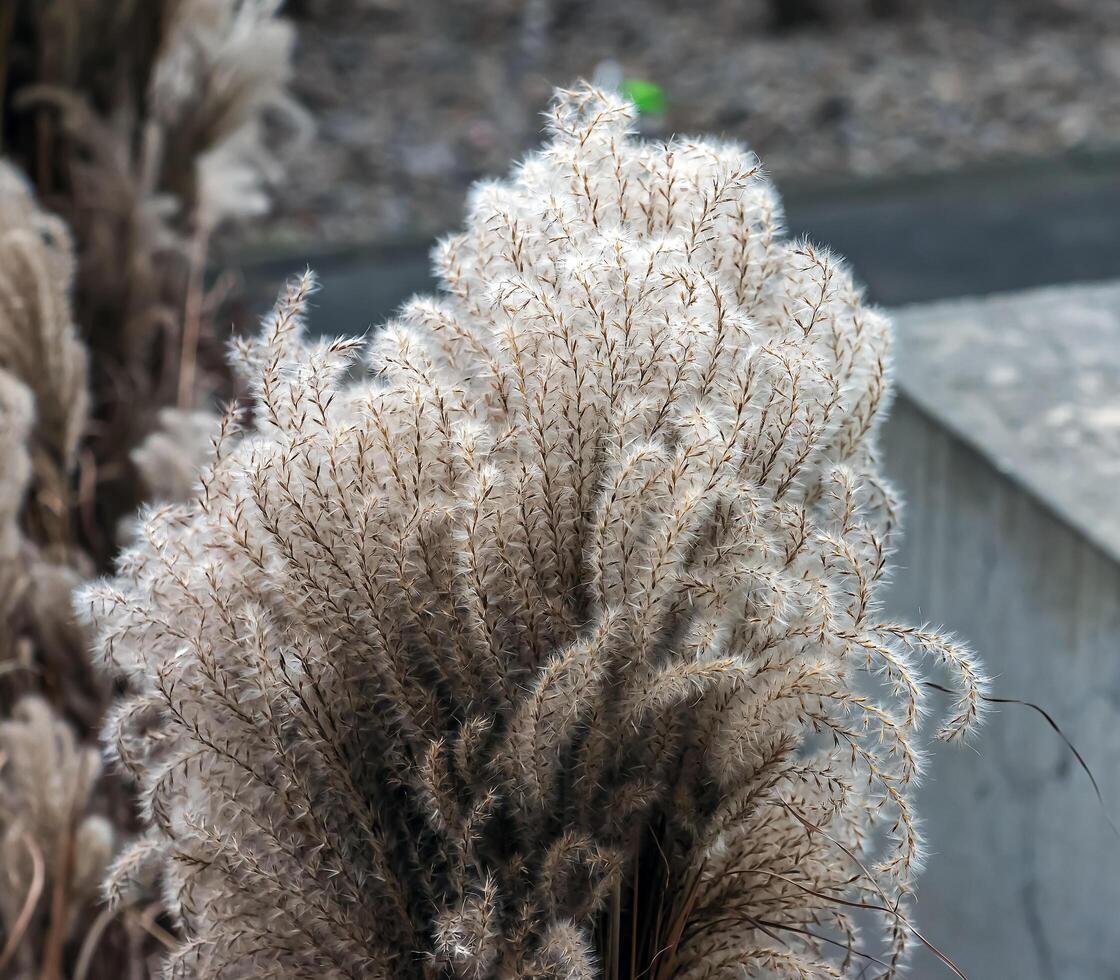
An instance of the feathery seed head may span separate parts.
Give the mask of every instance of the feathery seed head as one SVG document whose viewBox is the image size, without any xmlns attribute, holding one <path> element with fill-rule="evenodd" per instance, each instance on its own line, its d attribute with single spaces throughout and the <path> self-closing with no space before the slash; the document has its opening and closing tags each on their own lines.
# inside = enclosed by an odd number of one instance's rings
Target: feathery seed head
<svg viewBox="0 0 1120 980">
<path fill-rule="evenodd" d="M 133 687 L 106 730 L 121 762 L 140 779 L 153 833 L 117 864 L 123 875 L 156 852 L 186 940 L 168 963 L 168 976 L 551 978 L 841 975 L 856 928 L 851 902 L 879 907 L 893 970 L 910 940 L 903 910 L 922 851 L 909 791 L 921 765 L 922 663 L 941 664 L 960 685 L 944 736 L 974 728 L 985 679 L 969 653 L 939 635 L 882 621 L 876 606 L 898 508 L 875 463 L 874 434 L 887 394 L 888 323 L 864 304 L 842 263 L 820 248 L 782 238 L 779 202 L 753 155 L 730 143 L 637 141 L 628 103 L 587 87 L 557 94 L 545 149 L 471 195 L 465 229 L 434 250 L 441 294 L 414 300 L 367 346 L 372 372 L 349 380 L 362 343 L 305 340 L 301 325 L 311 279 L 294 281 L 257 337 L 235 351 L 253 396 L 253 425 L 222 441 L 194 504 L 150 511 L 116 578 L 84 593 L 100 653 Z"/>
</svg>

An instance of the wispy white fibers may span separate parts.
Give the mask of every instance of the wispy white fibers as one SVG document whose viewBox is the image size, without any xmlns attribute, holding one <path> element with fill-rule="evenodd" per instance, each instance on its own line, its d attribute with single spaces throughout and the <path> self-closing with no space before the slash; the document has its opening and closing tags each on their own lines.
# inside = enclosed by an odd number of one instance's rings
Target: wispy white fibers
<svg viewBox="0 0 1120 980">
<path fill-rule="evenodd" d="M 161 850 L 167 899 L 185 939 L 166 965 L 170 976 L 513 978 L 831 976 L 860 972 L 869 954 L 897 964 L 909 940 L 906 899 L 923 853 L 909 794 L 921 767 L 922 670 L 942 665 L 960 692 L 942 738 L 957 738 L 975 725 L 983 679 L 968 653 L 940 635 L 883 622 L 875 599 L 886 568 L 896 508 L 874 462 L 874 431 L 887 395 L 888 328 L 830 253 L 781 237 L 779 202 L 750 152 L 711 141 L 640 142 L 630 133 L 631 106 L 587 88 L 556 95 L 547 144 L 504 180 L 474 189 L 464 230 L 436 250 L 440 294 L 414 300 L 370 341 L 305 339 L 301 325 L 311 279 L 293 282 L 257 337 L 234 352 L 253 396 L 247 430 L 227 421 L 196 502 L 150 511 L 116 578 L 85 591 L 100 654 L 131 686 L 108 726 L 108 741 L 141 784 L 152 835 L 141 847 Z M 849 902 L 878 905 L 886 944 L 858 935 Z M 371 370 L 352 381 L 354 360 L 365 355 Z"/>
</svg>

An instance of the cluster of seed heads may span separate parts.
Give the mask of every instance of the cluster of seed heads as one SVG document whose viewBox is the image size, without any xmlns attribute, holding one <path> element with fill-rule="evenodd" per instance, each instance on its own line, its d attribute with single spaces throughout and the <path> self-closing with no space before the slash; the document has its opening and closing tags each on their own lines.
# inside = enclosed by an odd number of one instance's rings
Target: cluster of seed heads
<svg viewBox="0 0 1120 980">
<path fill-rule="evenodd" d="M 195 501 L 148 510 L 115 578 L 90 586 L 81 598 L 101 655 L 130 689 L 107 723 L 108 744 L 139 782 L 148 834 L 119 860 L 109 886 L 114 896 L 156 871 L 183 938 L 165 965 L 169 977 L 709 980 L 744 976 L 821 977 L 898 969 L 914 935 L 905 911 L 923 852 L 910 794 L 922 766 L 923 670 L 940 668 L 957 691 L 937 736 L 954 740 L 976 725 L 985 681 L 969 653 L 940 634 L 883 620 L 876 603 L 890 553 L 897 505 L 877 470 L 873 437 L 887 397 L 888 322 L 864 305 L 845 268 L 825 251 L 782 237 L 780 206 L 755 157 L 736 145 L 683 139 L 650 145 L 632 135 L 632 106 L 586 87 L 556 95 L 546 144 L 504 179 L 474 188 L 464 231 L 437 247 L 438 296 L 416 298 L 370 339 L 315 340 L 303 331 L 311 277 L 293 281 L 256 338 L 236 343 L 233 358 L 252 395 L 248 422 L 232 412 L 219 428 Z M 879 923 L 882 942 L 856 928 Z"/>
</svg>

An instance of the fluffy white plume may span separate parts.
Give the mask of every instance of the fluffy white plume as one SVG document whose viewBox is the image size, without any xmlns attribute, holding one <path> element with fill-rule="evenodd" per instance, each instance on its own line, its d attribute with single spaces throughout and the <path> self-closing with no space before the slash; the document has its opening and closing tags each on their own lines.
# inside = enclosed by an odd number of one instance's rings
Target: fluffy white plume
<svg viewBox="0 0 1120 980">
<path fill-rule="evenodd" d="M 934 633 L 884 622 L 875 602 L 888 557 L 896 507 L 874 464 L 873 437 L 887 391 L 888 328 L 828 252 L 781 237 L 779 203 L 753 156 L 735 145 L 687 140 L 647 145 L 631 136 L 629 105 L 587 88 L 557 95 L 547 144 L 505 180 L 476 188 L 464 231 L 436 250 L 441 294 L 413 301 L 371 341 L 305 339 L 301 320 L 311 281 L 294 282 L 257 338 L 235 352 L 253 395 L 252 428 L 241 434 L 227 421 L 195 502 L 150 511 L 117 576 L 84 593 L 99 652 L 132 686 L 107 726 L 110 745 L 139 781 L 153 834 L 120 867 L 163 854 L 166 897 L 185 939 L 167 963 L 168 976 L 513 978 L 835 976 L 867 965 L 850 902 L 878 907 L 892 973 L 912 934 L 903 913 L 922 851 L 908 791 L 920 769 L 924 662 L 946 666 L 960 693 L 939 735 L 954 739 L 976 724 L 984 680 L 968 653 Z M 353 361 L 366 352 L 373 372 L 352 381 Z"/>
</svg>

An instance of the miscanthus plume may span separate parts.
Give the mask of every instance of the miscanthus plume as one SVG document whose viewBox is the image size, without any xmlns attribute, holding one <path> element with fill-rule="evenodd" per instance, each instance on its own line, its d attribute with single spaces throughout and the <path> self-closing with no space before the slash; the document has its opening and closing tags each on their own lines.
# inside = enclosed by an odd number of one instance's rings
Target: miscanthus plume
<svg viewBox="0 0 1120 980">
<path fill-rule="evenodd" d="M 891 549 L 897 506 L 877 467 L 873 438 L 887 398 L 889 328 L 827 251 L 782 238 L 780 206 L 755 157 L 738 146 L 706 140 L 648 144 L 631 135 L 631 107 L 597 91 L 558 93 L 545 146 L 501 180 L 474 189 L 464 229 L 436 249 L 439 294 L 415 299 L 370 339 L 317 340 L 303 333 L 310 278 L 293 282 L 256 338 L 236 344 L 234 358 L 252 393 L 248 423 L 224 423 L 194 502 L 149 511 L 116 576 L 84 592 L 99 652 L 130 688 L 108 723 L 108 743 L 140 783 L 149 836 L 117 862 L 111 893 L 156 870 L 183 937 L 165 968 L 174 976 L 518 979 L 816 977 L 895 972 L 914 936 L 907 909 L 923 851 L 910 794 L 922 766 L 924 674 L 938 668 L 957 692 L 934 736 L 955 740 L 976 724 L 984 680 L 969 653 L 936 633 L 883 620 L 876 603 Z"/>
</svg>

